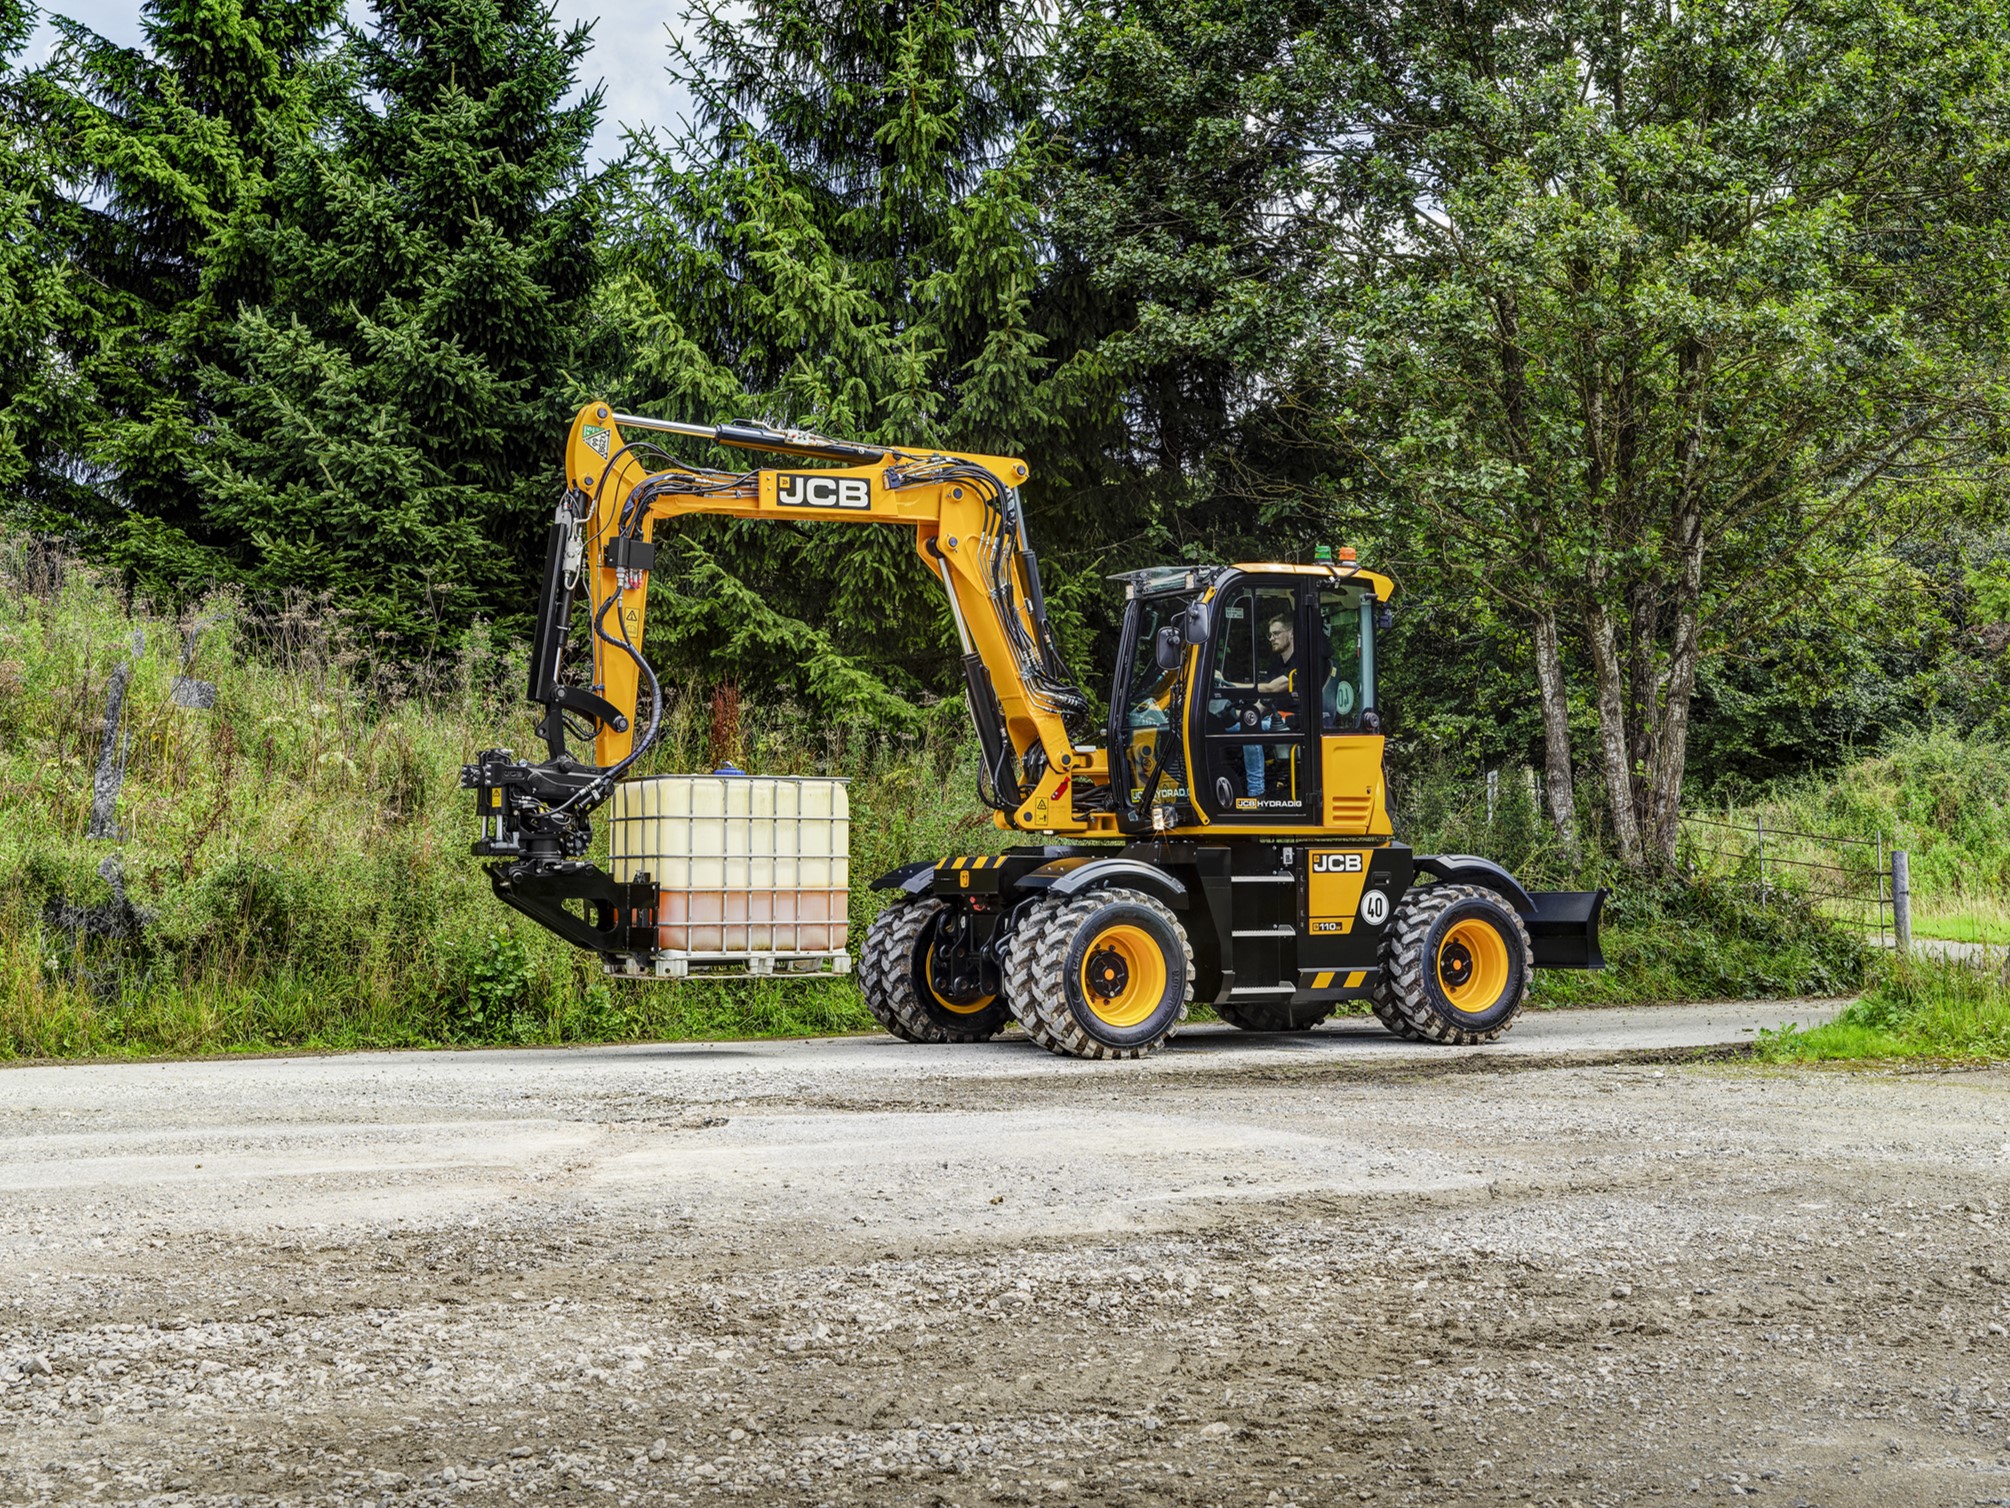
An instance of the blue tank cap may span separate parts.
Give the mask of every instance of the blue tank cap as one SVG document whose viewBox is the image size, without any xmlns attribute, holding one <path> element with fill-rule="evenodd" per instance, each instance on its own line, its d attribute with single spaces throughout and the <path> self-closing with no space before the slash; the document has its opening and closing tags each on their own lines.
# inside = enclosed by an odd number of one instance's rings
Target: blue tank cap
<svg viewBox="0 0 2010 1508">
<path fill-rule="evenodd" d="M 728 763 L 715 768 L 711 773 L 718 776 L 734 776 L 743 777 L 748 773 Z"/>
</svg>

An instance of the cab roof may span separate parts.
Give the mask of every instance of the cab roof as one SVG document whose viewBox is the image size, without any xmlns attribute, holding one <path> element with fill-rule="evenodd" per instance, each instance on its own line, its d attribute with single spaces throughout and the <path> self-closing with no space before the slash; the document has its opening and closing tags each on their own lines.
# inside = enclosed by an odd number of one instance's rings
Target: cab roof
<svg viewBox="0 0 2010 1508">
<path fill-rule="evenodd" d="M 1171 592 L 1202 591 L 1220 584 L 1231 575 L 1254 575 L 1315 577 L 1341 584 L 1356 584 L 1368 587 L 1378 601 L 1388 601 L 1395 591 L 1392 579 L 1349 562 L 1308 564 L 1276 562 L 1248 562 L 1231 565 L 1174 565 L 1143 568 L 1108 578 L 1124 584 L 1129 597 Z"/>
</svg>

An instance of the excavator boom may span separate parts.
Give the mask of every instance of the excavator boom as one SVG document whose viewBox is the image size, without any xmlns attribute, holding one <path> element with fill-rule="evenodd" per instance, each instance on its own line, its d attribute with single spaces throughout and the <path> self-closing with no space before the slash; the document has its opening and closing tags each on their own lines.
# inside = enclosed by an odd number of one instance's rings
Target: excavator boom
<svg viewBox="0 0 2010 1508">
<path fill-rule="evenodd" d="M 985 764 L 985 793 L 1003 827 L 1076 833 L 1115 832 L 1114 819 L 1092 792 L 1108 778 L 1103 751 L 1091 744 L 1087 700 L 1061 660 L 1048 624 L 1037 559 L 1028 539 L 1018 490 L 1029 472 L 1020 459 L 868 445 L 746 423 L 703 426 L 616 413 L 596 402 L 577 414 L 567 444 L 568 491 L 553 524 L 533 657 L 530 698 L 548 708 L 543 730 L 554 758 L 564 752 L 564 713 L 592 719 L 595 763 L 603 772 L 624 770 L 660 714 L 660 692 L 642 649 L 659 522 L 688 514 L 894 525 L 912 528 L 923 565 L 944 587 L 961 642 L 964 678 Z M 680 462 L 649 437 L 662 434 L 831 464 L 721 472 Z M 592 629 L 589 685 L 568 687 L 560 677 L 575 593 L 584 589 Z"/>
</svg>

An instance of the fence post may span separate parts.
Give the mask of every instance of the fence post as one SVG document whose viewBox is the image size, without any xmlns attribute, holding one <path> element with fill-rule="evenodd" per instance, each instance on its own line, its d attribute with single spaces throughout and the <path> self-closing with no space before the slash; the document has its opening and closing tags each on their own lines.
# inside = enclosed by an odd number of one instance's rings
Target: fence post
<svg viewBox="0 0 2010 1508">
<path fill-rule="evenodd" d="M 1487 820 L 1489 827 L 1494 823 L 1499 794 L 1500 780 L 1499 768 L 1486 771 L 1486 798 Z"/>
<path fill-rule="evenodd" d="M 1886 862 L 1881 830 L 1875 833 L 1877 860 L 1874 876 L 1874 884 L 1880 947 L 1884 946 L 1886 934 L 1885 918 L 1886 914 Z"/>
<path fill-rule="evenodd" d="M 1894 848 L 1892 852 L 1892 899 L 1896 948 L 1902 954 L 1909 953 L 1911 940 L 1911 927 L 1908 854 L 1906 850 Z"/>
<path fill-rule="evenodd" d="M 1768 897 L 1765 876 L 1765 855 L 1763 817 L 1755 814 L 1755 826 L 1757 838 L 1756 847 L 1759 895 L 1763 904 Z"/>
</svg>

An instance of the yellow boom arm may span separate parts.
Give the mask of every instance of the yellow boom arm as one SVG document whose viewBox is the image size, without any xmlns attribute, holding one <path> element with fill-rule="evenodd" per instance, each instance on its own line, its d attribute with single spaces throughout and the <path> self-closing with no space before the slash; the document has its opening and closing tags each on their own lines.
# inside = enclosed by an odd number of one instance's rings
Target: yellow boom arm
<svg viewBox="0 0 2010 1508">
<path fill-rule="evenodd" d="M 648 576 L 657 521 L 685 514 L 911 526 L 923 565 L 943 583 L 962 643 L 974 715 L 990 761 L 1009 740 L 1011 757 L 1027 778 L 1017 783 L 999 767 L 990 772 L 1005 799 L 995 817 L 1000 826 L 1036 831 L 1115 834 L 1116 823 L 1107 801 L 1083 800 L 1087 787 L 1108 785 L 1106 750 L 1072 743 L 1066 722 L 1081 698 L 1048 653 L 1037 574 L 1017 511 L 1017 491 L 1029 472 L 1016 458 L 915 451 L 836 441 L 749 425 L 705 427 L 617 414 L 597 401 L 581 408 L 570 430 L 566 461 L 569 486 L 592 505 L 581 526 L 592 643 L 592 691 L 626 718 L 623 728 L 602 720 L 595 739 L 596 763 L 605 770 L 628 756 L 646 707 L 637 707 Z M 752 449 L 853 463 L 735 473 L 680 467 L 651 471 L 639 454 L 651 432 L 677 434 Z M 985 697 L 994 698 L 998 728 L 987 732 Z"/>
</svg>

